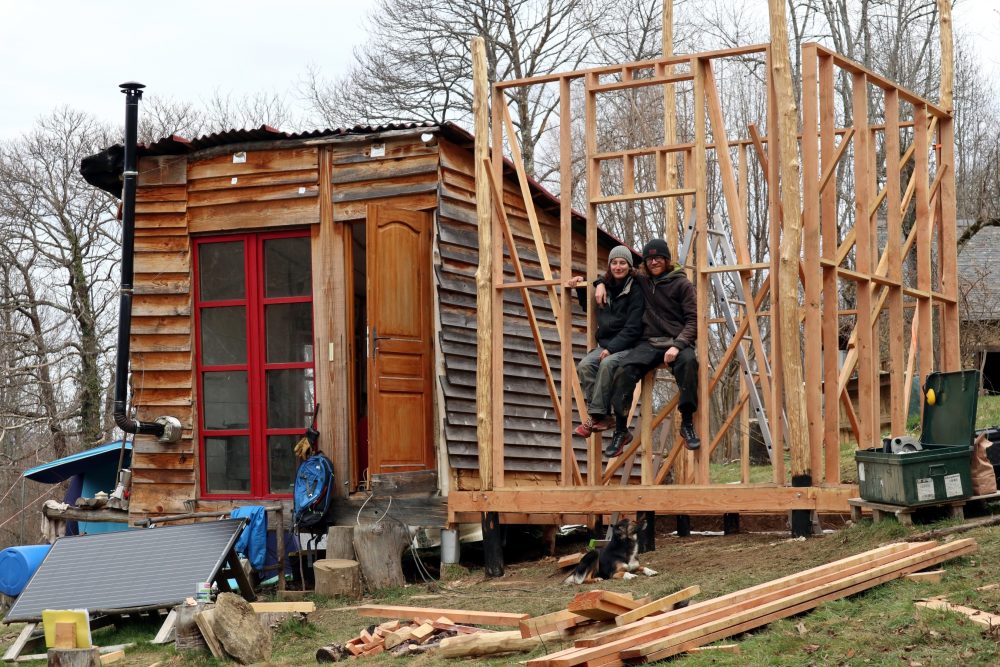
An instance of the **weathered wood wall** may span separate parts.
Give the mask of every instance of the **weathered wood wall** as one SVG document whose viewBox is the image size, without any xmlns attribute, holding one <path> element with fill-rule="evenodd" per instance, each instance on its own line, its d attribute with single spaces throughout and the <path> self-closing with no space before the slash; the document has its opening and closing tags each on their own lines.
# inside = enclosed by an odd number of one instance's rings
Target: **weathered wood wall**
<svg viewBox="0 0 1000 667">
<path fill-rule="evenodd" d="M 193 154 L 147 156 L 141 159 L 136 224 L 136 278 L 131 351 L 135 403 L 140 419 L 151 420 L 166 413 L 179 417 L 185 430 L 181 443 L 161 445 L 149 437 L 136 438 L 131 513 L 141 515 L 186 512 L 185 501 L 199 497 L 199 465 L 195 440 L 197 417 L 191 241 L 192 235 L 259 230 L 289 226 L 313 228 L 313 280 L 320 446 L 334 461 L 338 482 L 345 481 L 353 468 L 348 445 L 354 437 L 349 397 L 353 383 L 351 360 L 365 354 L 355 349 L 349 313 L 355 278 L 350 272 L 351 224 L 364 221 L 369 203 L 414 210 L 437 210 L 434 251 L 437 393 L 435 435 L 441 472 L 449 475 L 449 488 L 475 488 L 479 483 L 475 423 L 475 270 L 478 263 L 472 138 L 456 128 L 434 129 L 432 141 L 421 141 L 422 130 L 324 137 L 321 141 L 269 143 L 254 151 L 252 144 L 213 145 Z M 504 302 L 508 333 L 505 352 L 507 420 L 505 426 L 508 478 L 526 485 L 556 483 L 560 460 L 559 431 L 519 291 L 508 290 Z M 542 277 L 516 180 L 511 174 L 505 181 L 506 203 L 527 279 Z M 532 299 L 557 383 L 560 365 L 557 334 L 548 300 L 543 290 L 533 289 Z M 536 201 L 550 258 L 559 258 L 558 205 L 539 191 Z M 575 273 L 583 273 L 586 250 L 581 219 L 573 247 Z M 578 356 L 583 353 L 585 320 L 578 306 L 574 305 Z M 199 508 L 229 507 L 232 501 L 199 501 Z M 584 440 L 576 443 L 578 462 L 585 467 Z M 602 258 L 616 242 L 602 235 Z M 384 144 L 384 155 L 372 156 L 372 143 Z M 337 483 L 337 493 L 346 494 L 346 486 Z"/>
</svg>

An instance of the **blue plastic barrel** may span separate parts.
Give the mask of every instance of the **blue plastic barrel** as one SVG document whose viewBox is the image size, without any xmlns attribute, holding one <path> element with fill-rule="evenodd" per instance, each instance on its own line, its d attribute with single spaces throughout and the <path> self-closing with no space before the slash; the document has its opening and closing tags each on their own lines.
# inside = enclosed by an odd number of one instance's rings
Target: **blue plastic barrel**
<svg viewBox="0 0 1000 667">
<path fill-rule="evenodd" d="M 0 592 L 10 596 L 18 596 L 22 591 L 47 554 L 51 545 L 31 545 L 11 547 L 0 551 Z"/>
</svg>

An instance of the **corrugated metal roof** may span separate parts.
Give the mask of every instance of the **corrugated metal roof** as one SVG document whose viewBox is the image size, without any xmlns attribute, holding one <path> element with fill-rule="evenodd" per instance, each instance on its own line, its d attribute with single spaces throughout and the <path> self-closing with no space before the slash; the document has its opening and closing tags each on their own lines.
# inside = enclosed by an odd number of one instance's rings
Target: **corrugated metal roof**
<svg viewBox="0 0 1000 667">
<path fill-rule="evenodd" d="M 291 133 L 266 125 L 248 129 L 232 129 L 218 132 L 192 139 L 188 139 L 177 135 L 172 135 L 138 147 L 139 156 L 174 155 L 184 154 L 224 145 L 269 141 L 313 139 L 351 135 L 376 134 L 389 131 L 440 128 L 449 134 L 453 133 L 464 140 L 471 141 L 472 135 L 451 122 L 438 125 L 431 122 L 421 123 L 394 123 L 374 126 L 370 125 L 357 125 L 350 127 L 319 129 L 310 131 Z"/>
</svg>

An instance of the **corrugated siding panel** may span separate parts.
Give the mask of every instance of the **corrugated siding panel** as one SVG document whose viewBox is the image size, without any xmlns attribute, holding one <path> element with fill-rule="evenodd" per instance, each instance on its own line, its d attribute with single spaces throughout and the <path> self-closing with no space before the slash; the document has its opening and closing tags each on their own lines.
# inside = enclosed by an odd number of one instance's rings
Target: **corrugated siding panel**
<svg viewBox="0 0 1000 667">
<path fill-rule="evenodd" d="M 440 348 L 444 356 L 446 374 L 439 378 L 445 398 L 445 430 L 451 467 L 460 471 L 478 469 L 475 398 L 476 384 L 476 295 L 475 274 L 478 262 L 478 247 L 472 153 L 443 141 L 441 145 L 441 198 L 439 206 L 438 244 L 440 256 L 437 279 L 441 313 Z M 554 481 L 560 467 L 560 441 L 555 408 L 551 402 L 520 292 L 508 289 L 504 295 L 505 337 L 504 341 L 505 381 L 505 470 L 520 480 L 527 473 L 529 479 Z M 526 279 L 543 278 L 524 206 L 515 180 L 506 178 L 504 198 Z M 561 363 L 554 317 L 545 290 L 538 288 L 529 292 L 558 389 Z M 560 253 L 558 216 L 537 208 L 552 272 L 558 275 Z M 585 343 L 585 317 L 574 304 L 575 352 L 582 354 Z M 574 236 L 574 271 L 582 274 L 585 266 L 585 239 L 579 234 Z M 586 442 L 576 437 L 573 444 L 582 473 L 586 474 Z M 506 280 L 514 280 L 513 271 L 508 267 Z"/>
</svg>

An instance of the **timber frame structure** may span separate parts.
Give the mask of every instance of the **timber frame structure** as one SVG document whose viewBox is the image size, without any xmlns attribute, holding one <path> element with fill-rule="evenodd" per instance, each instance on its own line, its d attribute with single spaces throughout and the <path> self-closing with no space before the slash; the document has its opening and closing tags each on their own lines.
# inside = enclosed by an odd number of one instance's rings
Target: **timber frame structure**
<svg viewBox="0 0 1000 667">
<path fill-rule="evenodd" d="M 782 299 L 774 298 L 784 235 L 779 187 L 778 107 L 770 44 L 763 44 L 493 83 L 491 98 L 491 157 L 487 157 L 485 84 L 477 88 L 477 153 L 480 235 L 479 308 L 479 432 L 480 490 L 451 490 L 449 521 L 479 520 L 479 513 L 499 512 L 504 522 L 550 522 L 565 514 L 649 511 L 672 514 L 777 513 L 793 510 L 846 513 L 857 486 L 841 482 L 841 422 L 847 420 L 860 449 L 877 445 L 881 434 L 879 382 L 888 375 L 891 432 L 905 431 L 912 382 L 935 370 L 959 370 L 953 123 L 949 102 L 933 103 L 818 44 L 805 44 L 801 54 L 801 246 L 791 250 L 798 259 L 798 303 L 795 332 L 780 332 Z M 638 436 L 619 458 L 603 461 L 599 435 L 577 450 L 572 441 L 573 420 L 584 412 L 574 363 L 569 290 L 561 288 L 568 274 L 552 270 L 528 189 L 529 181 L 506 96 L 514 88 L 558 87 L 561 226 L 558 266 L 571 266 L 572 160 L 575 91 L 582 90 L 587 212 L 586 254 L 589 279 L 598 275 L 597 220 L 602 205 L 648 199 L 665 199 L 667 241 L 675 250 L 679 233 L 675 215 L 694 220 L 693 243 L 686 264 L 698 295 L 699 405 L 704 406 L 742 346 L 757 370 L 745 374 L 761 395 L 774 443 L 770 482 L 751 483 L 748 438 L 742 443 L 740 484 L 712 484 L 710 454 L 745 409 L 748 384 L 716 424 L 703 406 L 695 419 L 704 444 L 694 452 L 685 451 L 676 435 L 669 450 L 654 453 L 653 430 L 673 412 L 676 398 L 653 413 L 652 374 L 641 385 Z M 560 423 L 562 454 L 556 485 L 523 487 L 505 474 L 505 438 L 503 391 L 504 292 L 513 289 L 522 293 L 546 377 L 552 408 Z M 598 148 L 600 98 L 609 92 L 654 88 L 692 111 L 693 140 L 602 151 Z M 765 62 L 766 135 L 751 125 L 740 139 L 731 137 L 715 75 L 727 60 L 750 58 Z M 502 206 L 490 201 L 502 177 L 505 145 L 519 179 L 543 280 L 525 280 Z M 753 262 L 747 220 L 747 185 L 753 171 L 768 186 L 769 236 L 763 262 Z M 709 283 L 714 273 L 725 273 L 749 295 L 736 313 L 736 333 L 726 330 Z M 557 319 L 561 376 L 552 373 L 531 307 L 531 293 L 547 301 Z M 722 222 L 735 251 L 736 264 L 720 267 L 709 251 L 710 210 Z M 636 164 L 644 159 L 655 162 L 656 190 L 636 191 Z M 782 416 L 803 393 L 808 428 L 799 431 Z M 624 183 L 620 191 L 606 193 L 601 167 L 617 162 Z M 783 364 L 802 363 L 804 387 L 783 387 Z M 802 336 L 801 358 L 795 359 L 781 347 L 786 335 Z M 838 169 L 853 191 L 838 202 Z M 639 467 L 641 484 L 629 484 L 631 471 L 634 462 Z M 709 189 L 709 169 L 717 169 L 718 188 Z M 835 79 L 850 86 L 846 95 L 835 90 Z M 710 355 L 710 336 L 723 352 Z M 856 384 L 856 400 L 848 394 L 848 383 Z M 662 485 L 672 470 L 675 484 Z M 675 182 L 678 160 L 683 178 Z"/>
</svg>

